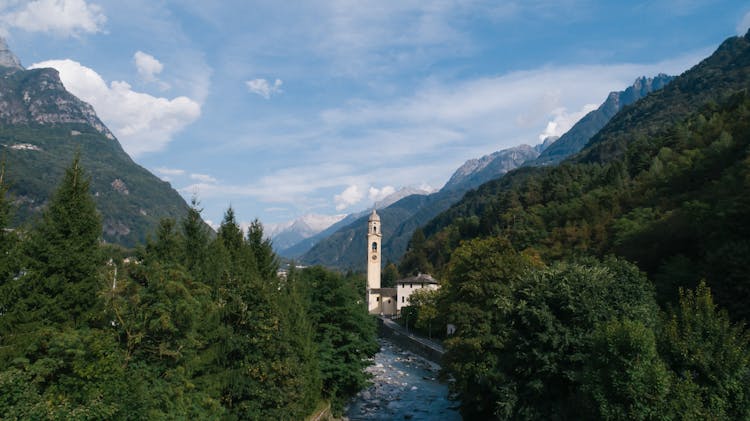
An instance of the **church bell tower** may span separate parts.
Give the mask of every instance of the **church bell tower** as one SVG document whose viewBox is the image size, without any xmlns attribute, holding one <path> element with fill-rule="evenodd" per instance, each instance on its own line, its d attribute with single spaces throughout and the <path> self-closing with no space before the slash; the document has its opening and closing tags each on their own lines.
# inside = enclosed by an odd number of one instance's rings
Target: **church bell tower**
<svg viewBox="0 0 750 421">
<path fill-rule="evenodd" d="M 380 301 L 381 299 L 379 290 L 381 286 L 381 243 L 382 237 L 380 219 L 374 208 L 368 220 L 367 251 L 368 260 L 367 271 L 367 283 L 368 309 L 371 314 L 375 314 L 380 313 L 381 309 Z"/>
</svg>

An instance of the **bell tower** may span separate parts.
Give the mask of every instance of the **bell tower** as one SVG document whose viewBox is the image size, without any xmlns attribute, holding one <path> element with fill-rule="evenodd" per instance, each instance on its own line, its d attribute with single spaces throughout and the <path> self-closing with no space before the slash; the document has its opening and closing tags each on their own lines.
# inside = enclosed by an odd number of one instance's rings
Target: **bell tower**
<svg viewBox="0 0 750 421">
<path fill-rule="evenodd" d="M 370 313 L 380 313 L 380 302 L 381 298 L 379 290 L 381 286 L 381 244 L 382 236 L 380 218 L 374 208 L 368 220 L 367 251 L 367 257 L 368 261 L 367 270 L 367 283 L 368 309 Z"/>
</svg>

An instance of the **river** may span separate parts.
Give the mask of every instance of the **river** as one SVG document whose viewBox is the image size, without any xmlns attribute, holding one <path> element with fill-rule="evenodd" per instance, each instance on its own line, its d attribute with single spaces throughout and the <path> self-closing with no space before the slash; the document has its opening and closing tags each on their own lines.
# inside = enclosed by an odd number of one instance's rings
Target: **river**
<svg viewBox="0 0 750 421">
<path fill-rule="evenodd" d="M 406 420 L 419 420 L 460 421 L 461 417 L 457 410 L 458 402 L 448 400 L 448 387 L 436 380 L 440 367 L 436 364 L 407 351 L 403 350 L 383 338 L 379 339 L 381 348 L 374 358 L 374 364 L 366 370 L 373 375 L 372 386 L 359 393 L 347 408 L 346 415 L 349 420 L 377 421 Z"/>
</svg>

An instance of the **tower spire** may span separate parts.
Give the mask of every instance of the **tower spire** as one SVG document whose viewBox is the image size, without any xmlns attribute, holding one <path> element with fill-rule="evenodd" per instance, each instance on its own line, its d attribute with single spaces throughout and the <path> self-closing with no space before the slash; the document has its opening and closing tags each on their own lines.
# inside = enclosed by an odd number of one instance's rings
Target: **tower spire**
<svg viewBox="0 0 750 421">
<path fill-rule="evenodd" d="M 368 219 L 367 250 L 367 283 L 368 309 L 370 313 L 380 313 L 380 304 L 381 271 L 382 253 L 381 247 L 382 239 L 382 229 L 380 217 L 374 208 Z"/>
</svg>

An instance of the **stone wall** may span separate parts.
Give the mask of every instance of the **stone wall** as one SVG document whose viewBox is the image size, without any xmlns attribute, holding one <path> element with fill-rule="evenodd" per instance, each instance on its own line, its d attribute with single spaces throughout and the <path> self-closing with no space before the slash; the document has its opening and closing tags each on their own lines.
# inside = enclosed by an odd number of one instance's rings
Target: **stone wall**
<svg viewBox="0 0 750 421">
<path fill-rule="evenodd" d="M 442 358 L 445 351 L 439 344 L 406 331 L 405 329 L 390 319 L 378 317 L 378 329 L 379 335 L 391 341 L 395 344 L 403 349 L 407 350 L 438 364 L 441 364 Z"/>
</svg>

